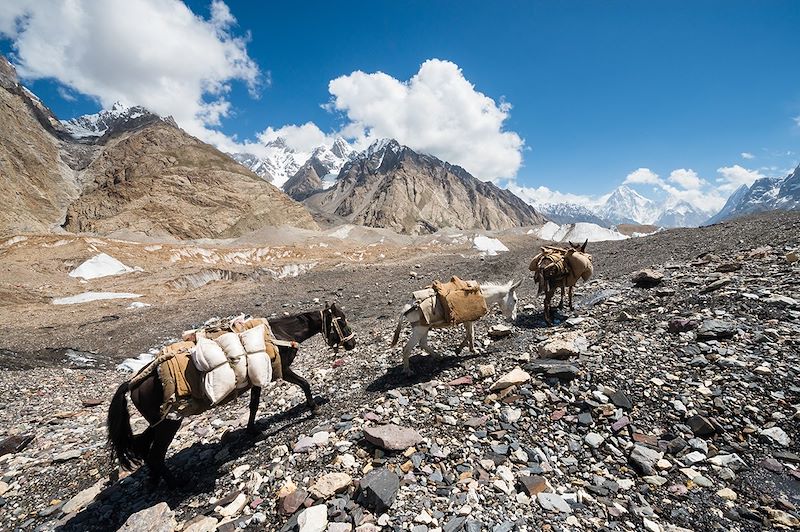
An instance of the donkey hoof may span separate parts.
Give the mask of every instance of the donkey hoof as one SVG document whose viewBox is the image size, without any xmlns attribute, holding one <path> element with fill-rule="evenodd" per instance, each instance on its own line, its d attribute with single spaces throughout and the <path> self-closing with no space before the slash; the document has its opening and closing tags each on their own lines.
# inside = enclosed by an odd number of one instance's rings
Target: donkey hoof
<svg viewBox="0 0 800 532">
<path fill-rule="evenodd" d="M 250 426 L 249 424 L 246 428 L 247 435 L 248 434 L 252 436 L 257 436 L 259 435 L 263 432 L 254 425 Z"/>
</svg>

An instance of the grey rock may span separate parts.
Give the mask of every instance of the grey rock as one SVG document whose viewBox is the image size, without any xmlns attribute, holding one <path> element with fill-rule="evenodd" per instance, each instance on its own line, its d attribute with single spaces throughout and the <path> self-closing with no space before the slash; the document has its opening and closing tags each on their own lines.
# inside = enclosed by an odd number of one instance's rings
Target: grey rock
<svg viewBox="0 0 800 532">
<path fill-rule="evenodd" d="M 137 512 L 129 516 L 125 523 L 118 530 L 118 532 L 172 532 L 177 528 L 177 524 L 174 513 L 164 501 L 156 505 Z"/>
<path fill-rule="evenodd" d="M 357 500 L 361 505 L 378 513 L 382 513 L 388 510 L 393 504 L 400 485 L 397 475 L 385 468 L 378 468 L 369 472 L 361 479 L 356 496 Z"/>
<path fill-rule="evenodd" d="M 422 440 L 422 436 L 414 429 L 391 424 L 372 427 L 364 428 L 364 437 L 369 443 L 386 450 L 404 450 L 417 444 Z"/>
<path fill-rule="evenodd" d="M 737 326 L 731 322 L 715 319 L 710 319 L 704 321 L 696 331 L 697 338 L 700 340 L 721 339 L 730 338 L 734 336 L 737 330 Z"/>
</svg>

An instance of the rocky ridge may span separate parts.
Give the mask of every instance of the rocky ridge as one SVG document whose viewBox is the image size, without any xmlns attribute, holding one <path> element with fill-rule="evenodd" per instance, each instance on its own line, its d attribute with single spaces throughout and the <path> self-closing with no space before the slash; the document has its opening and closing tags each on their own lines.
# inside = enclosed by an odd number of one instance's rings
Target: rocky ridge
<svg viewBox="0 0 800 532">
<path fill-rule="evenodd" d="M 542 327 L 540 305 L 529 286 L 522 285 L 519 320 L 508 329 L 494 312 L 478 323 L 479 354 L 447 355 L 439 362 L 417 354 L 411 361 L 418 374 L 409 380 L 401 376 L 399 354 L 386 348 L 398 305 L 420 281 L 462 269 L 481 279 L 524 273 L 534 241 L 519 241 L 508 254 L 485 258 L 442 255 L 361 272 L 387 291 L 345 285 L 353 272 L 314 272 L 292 285 L 282 283 L 269 290 L 286 302 L 277 312 L 316 305 L 304 297 L 306 286 L 338 286 L 360 344 L 356 351 L 331 356 L 318 338 L 304 345 L 296 365 L 324 402 L 317 418 L 304 414 L 299 389 L 281 383 L 266 390 L 260 413 L 265 434 L 253 440 L 245 435 L 246 407 L 244 401 L 189 419 L 171 448 L 169 464 L 192 478 L 184 491 L 148 490 L 141 471 L 108 485 L 103 423 L 108 396 L 120 378 L 111 371 L 81 367 L 27 370 L 25 384 L 5 371 L 0 379 L 0 421 L 14 440 L 3 442 L 0 520 L 21 528 L 80 530 L 141 530 L 156 518 L 192 530 L 222 529 L 478 531 L 598 529 L 668 531 L 754 530 L 798 527 L 800 496 L 800 457 L 797 453 L 800 412 L 800 297 L 797 216 L 660 234 L 639 240 L 598 244 L 593 250 L 597 278 L 577 289 L 577 311 L 560 317 L 555 328 Z M 443 350 L 460 340 L 460 330 L 441 330 L 432 335 L 432 345 Z M 772 231 L 773 248 L 760 243 L 762 231 Z M 652 271 L 633 275 L 644 264 Z M 635 249 L 658 251 L 638 256 Z"/>
<path fill-rule="evenodd" d="M 386 227 L 401 233 L 420 234 L 431 233 L 443 228 L 466 229 L 479 228 L 495 230 L 527 225 L 537 225 L 546 221 L 535 209 L 509 191 L 479 180 L 462 168 L 442 161 L 432 156 L 418 153 L 390 139 L 381 139 L 343 166 L 333 187 L 309 197 L 303 202 L 312 212 L 337 216 L 347 222 L 374 227 Z"/>
<path fill-rule="evenodd" d="M 0 235 L 30 232 L 89 231 L 104 234 L 132 234 L 185 239 L 234 237 L 265 226 L 286 225 L 316 229 L 316 224 L 304 208 L 217 150 L 182 131 L 170 117 L 162 118 L 139 107 L 116 106 L 110 110 L 65 122 L 59 121 L 39 99 L 18 82 L 14 68 L 0 56 L 0 191 L 7 200 L 0 218 Z"/>
</svg>

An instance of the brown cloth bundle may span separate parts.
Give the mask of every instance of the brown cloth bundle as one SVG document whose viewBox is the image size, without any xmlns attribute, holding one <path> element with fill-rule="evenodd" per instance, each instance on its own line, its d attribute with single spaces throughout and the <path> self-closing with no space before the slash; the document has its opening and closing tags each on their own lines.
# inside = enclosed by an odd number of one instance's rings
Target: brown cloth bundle
<svg viewBox="0 0 800 532">
<path fill-rule="evenodd" d="M 451 324 L 456 324 L 475 321 L 489 312 L 479 284 L 475 281 L 464 281 L 454 275 L 448 283 L 443 283 L 435 280 L 432 287 L 435 291 L 445 310 L 445 321 Z"/>
</svg>

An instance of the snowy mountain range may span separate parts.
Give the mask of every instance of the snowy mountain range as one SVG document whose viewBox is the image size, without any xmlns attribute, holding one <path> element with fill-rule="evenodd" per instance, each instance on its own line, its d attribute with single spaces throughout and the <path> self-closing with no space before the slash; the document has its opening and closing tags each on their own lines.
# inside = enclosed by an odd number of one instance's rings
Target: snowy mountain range
<svg viewBox="0 0 800 532">
<path fill-rule="evenodd" d="M 743 185 L 732 194 L 720 212 L 709 219 L 706 223 L 711 224 L 749 214 L 771 210 L 800 210 L 800 165 L 785 178 L 764 178 L 756 180 L 751 186 Z"/>
<path fill-rule="evenodd" d="M 330 146 L 324 145 L 318 147 L 309 152 L 296 151 L 287 144 L 284 138 L 280 137 L 265 144 L 260 155 L 249 153 L 235 153 L 229 154 L 233 159 L 247 167 L 261 177 L 277 186 L 281 187 L 299 172 L 303 166 L 313 158 L 313 164 L 317 165 L 317 169 L 325 168 L 325 174 L 318 176 L 321 180 L 326 174 L 337 174 L 344 164 L 351 158 L 355 151 L 342 137 L 336 137 Z"/>
<path fill-rule="evenodd" d="M 684 201 L 678 201 L 670 198 L 660 203 L 645 197 L 629 187 L 623 185 L 616 188 L 609 194 L 600 197 L 596 202 L 584 204 L 568 203 L 550 203 L 534 204 L 542 213 L 555 222 L 562 224 L 581 223 L 585 222 L 607 227 L 625 224 L 653 225 L 663 227 L 683 227 L 700 225 L 712 215 L 713 211 L 702 210 Z"/>
</svg>

